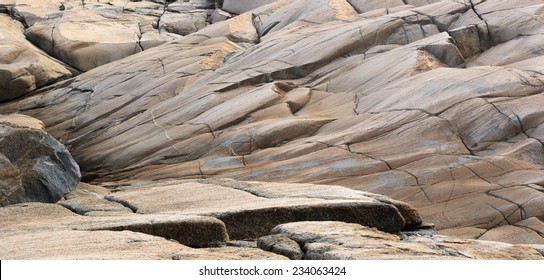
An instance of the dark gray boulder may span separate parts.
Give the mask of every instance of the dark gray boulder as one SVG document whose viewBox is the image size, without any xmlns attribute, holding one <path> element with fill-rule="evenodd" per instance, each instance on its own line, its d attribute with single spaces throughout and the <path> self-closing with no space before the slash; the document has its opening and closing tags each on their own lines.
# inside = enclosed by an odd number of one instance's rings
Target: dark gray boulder
<svg viewBox="0 0 544 280">
<path fill-rule="evenodd" d="M 73 189 L 79 182 L 81 177 L 79 167 L 65 147 L 50 135 L 39 129 L 24 126 L 9 122 L 3 122 L 0 118 L 0 206 L 4 206 L 24 202 L 56 202 Z"/>
</svg>

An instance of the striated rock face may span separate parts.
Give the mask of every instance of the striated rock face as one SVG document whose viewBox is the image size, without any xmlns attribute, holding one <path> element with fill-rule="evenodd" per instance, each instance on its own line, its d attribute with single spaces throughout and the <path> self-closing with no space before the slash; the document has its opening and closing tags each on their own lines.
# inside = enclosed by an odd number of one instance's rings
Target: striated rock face
<svg viewBox="0 0 544 280">
<path fill-rule="evenodd" d="M 26 36 L 54 56 L 87 73 L 42 89 L 25 98 L 0 104 L 0 114 L 22 113 L 42 120 L 49 133 L 66 145 L 81 168 L 85 182 L 124 187 L 95 196 L 78 190 L 60 204 L 81 215 L 126 215 L 128 210 L 146 215 L 179 214 L 211 217 L 223 223 L 231 239 L 263 237 L 276 225 L 307 220 L 332 220 L 370 226 L 392 233 L 418 226 L 422 220 L 435 224 L 440 234 L 476 239 L 535 244 L 543 244 L 544 196 L 544 91 L 543 0 L 434 1 L 306 0 L 256 1 L 123 1 L 107 4 L 96 1 L 67 1 L 61 11 L 54 0 L 24 5 L 15 0 L 6 10 L 27 24 Z M 464 253 L 447 237 L 390 237 L 400 246 L 408 242 L 413 254 L 421 250 L 443 257 L 478 258 L 482 253 Z M 262 248 L 299 259 L 296 246 L 277 236 L 261 240 Z M 363 253 L 348 245 L 331 250 L 316 247 L 314 258 L 363 258 Z M 516 246 L 505 249 L 493 258 L 534 258 L 533 251 L 515 256 Z M 491 252 L 494 245 L 470 241 L 476 251 Z M 218 178 L 279 183 L 238 183 Z M 127 229 L 124 222 L 108 224 L 106 228 Z M 439 252 L 433 245 L 450 248 Z M 197 255 L 177 254 L 178 258 Z M 81 30 L 94 30 L 91 36 Z"/>
<path fill-rule="evenodd" d="M 79 168 L 63 145 L 46 133 L 38 128 L 43 125 L 38 120 L 18 115 L 5 117 L 0 114 L 0 206 L 32 201 L 47 202 L 56 202 L 76 186 L 80 178 Z"/>
</svg>

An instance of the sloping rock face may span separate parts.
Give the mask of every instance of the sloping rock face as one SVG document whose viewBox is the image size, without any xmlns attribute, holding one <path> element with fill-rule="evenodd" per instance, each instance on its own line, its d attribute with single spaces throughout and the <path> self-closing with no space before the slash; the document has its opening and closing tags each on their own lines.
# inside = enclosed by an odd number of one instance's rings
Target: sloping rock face
<svg viewBox="0 0 544 280">
<path fill-rule="evenodd" d="M 515 232 L 525 237 L 509 241 L 538 243 L 543 238 L 539 226 L 543 219 L 544 181 L 544 63 L 542 44 L 544 0 L 512 1 L 407 1 L 409 6 L 397 1 L 291 0 L 274 2 L 228 20 L 219 22 L 172 42 L 94 69 L 42 93 L 18 101 L 0 105 L 0 113 L 22 112 L 42 120 L 51 134 L 67 145 L 82 169 L 85 180 L 96 182 L 130 182 L 176 178 L 232 178 L 244 180 L 335 185 L 382 194 L 410 203 L 418 209 L 424 220 L 434 223 L 440 232 L 463 237 L 504 240 L 504 233 Z M 133 198 L 125 194 L 118 200 L 130 203 Z M 360 7 L 374 7 L 366 12 Z"/>
<path fill-rule="evenodd" d="M 8 15 L 0 14 L 0 46 L 0 102 L 15 99 L 38 88 L 52 83 L 61 79 L 71 77 L 71 72 L 64 66 L 60 62 L 53 59 L 27 41 L 23 33 L 23 27 L 19 22 L 12 20 Z"/>
<path fill-rule="evenodd" d="M 59 200 L 76 186 L 80 178 L 79 168 L 64 146 L 42 130 L 35 128 L 43 125 L 38 120 L 18 115 L 5 117 L 0 114 L 0 206 L 32 201 L 45 202 L 55 202 Z M 35 126 L 29 128 L 27 125 Z"/>
</svg>

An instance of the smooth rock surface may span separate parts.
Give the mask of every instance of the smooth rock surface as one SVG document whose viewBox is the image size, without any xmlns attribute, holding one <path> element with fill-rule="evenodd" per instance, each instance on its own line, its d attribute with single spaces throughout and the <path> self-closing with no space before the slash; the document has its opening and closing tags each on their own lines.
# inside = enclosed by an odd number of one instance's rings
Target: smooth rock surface
<svg viewBox="0 0 544 280">
<path fill-rule="evenodd" d="M 238 14 L 242 14 L 246 12 L 250 11 L 254 9 L 271 3 L 277 2 L 280 0 L 223 0 L 221 8 L 226 11 L 230 13 Z"/>
</svg>

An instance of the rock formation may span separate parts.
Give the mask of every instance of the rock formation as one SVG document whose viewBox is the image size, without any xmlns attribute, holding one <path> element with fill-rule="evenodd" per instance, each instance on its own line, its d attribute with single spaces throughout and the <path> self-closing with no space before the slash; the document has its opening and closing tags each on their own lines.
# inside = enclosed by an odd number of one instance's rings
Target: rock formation
<svg viewBox="0 0 544 280">
<path fill-rule="evenodd" d="M 80 169 L 64 146 L 39 128 L 43 125 L 37 120 L 19 115 L 11 116 L 0 116 L 0 206 L 32 201 L 43 202 L 56 202 L 71 191 L 78 184 L 80 177 Z"/>
<path fill-rule="evenodd" d="M 25 39 L 22 25 L 6 15 L 0 14 L 0 37 L 1 41 L 0 46 L 1 50 L 0 59 L 0 101 L 13 100 L 40 87 L 44 86 L 65 78 L 71 77 L 72 73 L 63 64 L 48 56 Z"/>
<path fill-rule="evenodd" d="M 1 247 L 0 259 L 219 259 L 477 259 L 543 259 L 543 245 L 513 245 L 504 243 L 468 240 L 435 235 L 425 229 L 414 209 L 404 203 L 382 196 L 335 186 L 300 184 L 288 184 L 199 179 L 106 188 L 83 183 L 65 199 L 56 204 L 36 203 L 16 204 L 0 208 Z M 370 229 L 364 224 L 379 228 Z M 393 232 L 386 233 L 377 229 Z"/>
<path fill-rule="evenodd" d="M 35 64 L 46 70 L 49 61 L 79 70 L 34 85 L 11 78 L 24 89 L 19 95 L 10 90 L 0 107 L 0 114 L 21 113 L 43 121 L 46 131 L 65 145 L 81 168 L 83 180 L 92 185 L 82 185 L 58 204 L 82 216 L 107 215 L 166 215 L 165 219 L 190 224 L 205 216 L 209 225 L 224 224 L 227 236 L 221 244 L 244 238 L 259 239 L 259 247 L 292 258 L 363 258 L 365 251 L 352 246 L 318 248 L 309 240 L 292 237 L 300 232 L 320 231 L 325 216 L 352 231 L 362 231 L 380 247 L 383 240 L 409 249 L 397 258 L 440 256 L 444 258 L 537 258 L 542 251 L 533 245 L 517 247 L 487 241 L 544 245 L 544 47 L 543 0 L 473 0 L 375 1 L 371 0 L 187 1 L 64 1 L 65 9 L 59 10 L 59 1 L 12 0 L 0 7 L 25 25 L 24 35 L 31 41 L 67 66 L 47 56 Z M 124 229 L 170 238 L 153 230 L 136 230 L 161 219 L 151 216 L 133 226 L 128 217 L 79 225 L 84 230 Z M 449 237 L 400 233 L 421 226 L 421 219 Z M 199 253 L 180 253 L 165 243 L 167 255 L 196 259 Z M 253 252 L 264 259 L 271 256 L 252 247 Z M 364 225 L 390 232 L 378 234 Z M 320 221 L 306 225 L 295 224 L 303 220 Z M 319 238 L 333 243 L 325 231 Z M 249 221 L 255 225 L 251 230 L 242 226 Z M 160 257 L 153 252 L 141 258 Z M 462 242 L 455 238 L 481 239 Z M 388 258 L 384 252 L 372 258 Z M 229 250 L 230 259 L 240 256 Z M 33 257 L 22 253 L 11 257 Z M 302 246 L 298 252 L 292 240 Z M 444 246 L 439 253 L 433 246 Z M 11 238 L 24 238 L 14 233 Z"/>
</svg>

